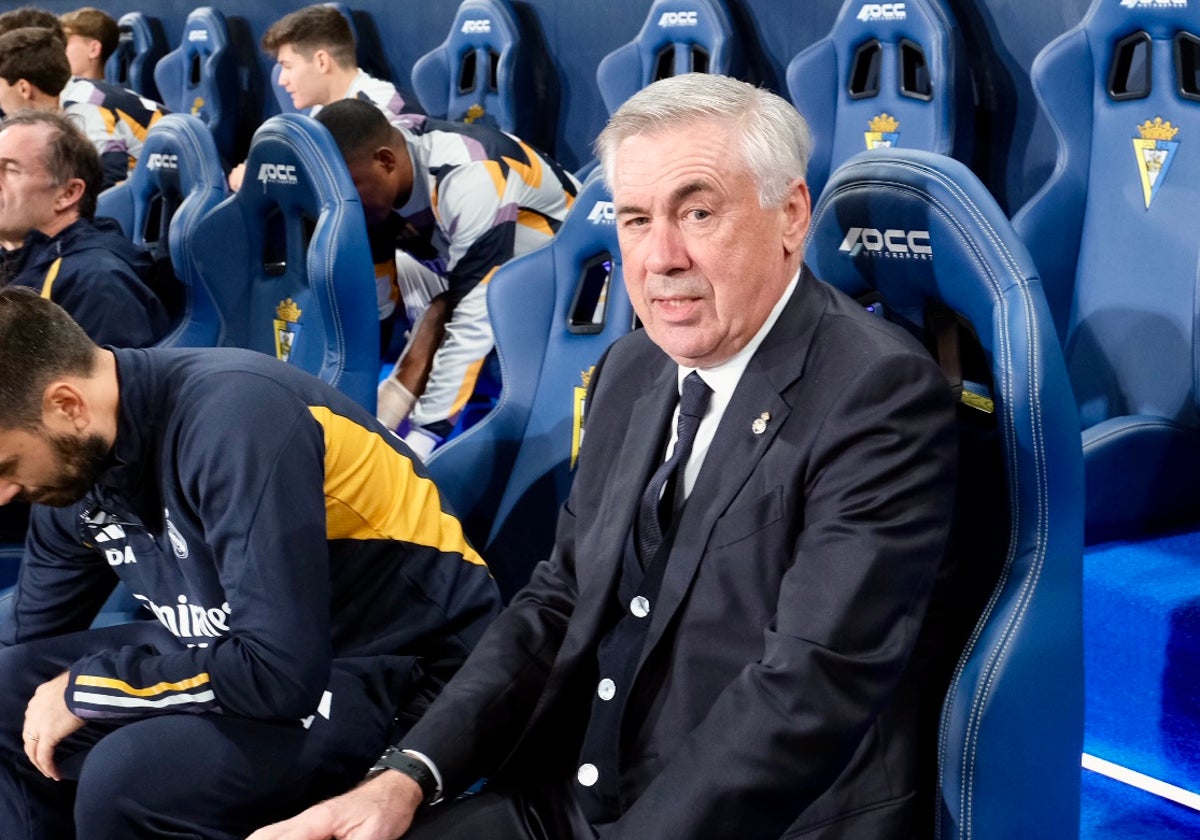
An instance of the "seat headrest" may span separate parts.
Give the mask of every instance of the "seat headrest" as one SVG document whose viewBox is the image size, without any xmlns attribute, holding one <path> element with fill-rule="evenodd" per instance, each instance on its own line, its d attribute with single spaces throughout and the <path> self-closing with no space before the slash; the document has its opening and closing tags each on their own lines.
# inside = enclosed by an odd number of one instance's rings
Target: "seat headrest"
<svg viewBox="0 0 1200 840">
<path fill-rule="evenodd" d="M 269 118 L 255 133 L 247 159 L 244 182 L 239 194 L 246 206 L 257 211 L 265 207 L 278 206 L 284 213 L 306 213 L 314 217 L 324 210 L 346 201 L 358 203 L 358 194 L 341 157 L 341 152 L 326 129 L 314 120 L 298 113 Z"/>
<path fill-rule="evenodd" d="M 538 95 L 530 69 L 531 56 L 527 52 L 527 37 L 509 0 L 464 0 L 459 7 L 446 39 L 437 47 L 414 63 L 412 74 L 414 92 L 428 113 L 453 121 L 479 122 L 525 137 L 536 131 Z"/>
<path fill-rule="evenodd" d="M 219 150 L 225 158 L 233 156 L 238 122 L 242 107 L 237 55 L 232 48 L 229 27 L 223 14 L 214 7 L 201 7 L 193 10 L 186 19 L 179 47 L 165 55 L 155 66 L 155 80 L 165 103 L 172 111 L 189 113 L 200 118 L 211 129 Z"/>
<path fill-rule="evenodd" d="M 153 77 L 154 66 L 167 51 L 166 39 L 159 21 L 140 12 L 128 12 L 118 19 L 119 38 L 118 46 L 105 64 L 105 78 L 109 81 L 158 101 L 160 96 Z"/>
<path fill-rule="evenodd" d="M 1039 285 L 1036 268 L 995 200 L 964 164 L 943 156 L 917 150 L 892 149 L 858 153 L 834 173 L 814 211 L 805 253 L 820 277 L 853 295 L 878 290 L 892 316 L 914 326 L 922 324 L 926 302 L 940 300 L 975 324 L 992 324 L 992 308 L 1001 304 L 1012 291 Z M 990 350 L 996 336 L 983 331 L 978 338 Z"/>
<path fill-rule="evenodd" d="M 627 99 L 642 88 L 659 79 L 691 72 L 703 72 L 740 77 L 744 74 L 744 58 L 732 16 L 723 0 L 655 0 L 641 29 L 632 41 L 604 57 L 597 70 L 597 82 L 610 115 Z"/>
<path fill-rule="evenodd" d="M 788 66 L 786 77 L 791 100 L 816 130 L 808 183 L 818 195 L 829 173 L 852 155 L 869 148 L 896 146 L 926 150 L 968 160 L 973 143 L 973 94 L 965 45 L 944 0 L 908 0 L 904 3 L 875 4 L 846 0 L 829 34 L 797 55 Z"/>
<path fill-rule="evenodd" d="M 156 193 L 180 197 L 192 191 L 211 190 L 224 194 L 226 190 L 226 180 L 211 132 L 198 118 L 187 114 L 169 114 L 162 117 L 147 134 L 138 163 L 127 182 L 131 191 L 137 196 L 146 200 Z"/>
</svg>

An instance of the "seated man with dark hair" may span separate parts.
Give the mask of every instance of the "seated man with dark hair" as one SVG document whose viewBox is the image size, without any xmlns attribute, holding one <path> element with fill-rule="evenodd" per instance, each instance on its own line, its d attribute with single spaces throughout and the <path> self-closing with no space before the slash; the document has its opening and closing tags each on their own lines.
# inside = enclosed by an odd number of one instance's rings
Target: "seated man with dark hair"
<svg viewBox="0 0 1200 840">
<path fill-rule="evenodd" d="M 438 693 L 499 610 L 499 596 L 486 567 L 413 455 L 354 401 L 321 380 L 265 354 L 239 349 L 98 348 L 61 308 L 25 289 L 2 289 L 0 304 L 0 506 L 18 498 L 35 503 L 12 614 L 0 629 L 0 835 L 25 840 L 191 838 L 242 840 L 256 825 L 353 784 Z M 92 630 L 87 626 L 119 578 L 157 619 Z"/>
<path fill-rule="evenodd" d="M 167 111 L 165 107 L 132 91 L 101 81 L 72 78 L 64 43 L 53 29 L 27 26 L 0 34 L 0 107 L 7 116 L 26 109 L 64 112 L 76 118 L 83 132 L 99 151 L 103 164 L 103 189 L 124 180 L 136 163 L 147 132 Z"/>
<path fill-rule="evenodd" d="M 380 109 L 389 120 L 397 124 L 412 125 L 423 119 L 423 111 L 413 98 L 404 96 L 391 82 L 373 77 L 358 66 L 354 33 L 349 22 L 341 12 L 327 4 L 317 4 L 289 13 L 272 24 L 261 39 L 262 48 L 275 59 L 280 68 L 278 83 L 290 94 L 294 108 L 316 116 L 323 106 L 342 99 L 356 99 L 368 102 Z M 229 175 L 229 186 L 235 190 L 239 188 L 244 177 L 244 164 L 239 164 Z"/>
<path fill-rule="evenodd" d="M 116 21 L 106 13 L 93 7 L 84 7 L 61 15 L 59 20 L 65 36 L 65 50 L 73 77 L 103 81 L 105 77 L 105 64 L 119 44 L 120 30 Z"/>
<path fill-rule="evenodd" d="M 66 35 L 58 18 L 52 12 L 34 7 L 22 7 L 5 12 L 0 13 L 0 35 L 19 28 L 34 27 L 50 29 L 66 44 Z"/>
<path fill-rule="evenodd" d="M 516 137 L 490 127 L 428 119 L 409 129 L 390 124 L 378 110 L 357 100 L 343 100 L 324 107 L 316 117 L 333 135 L 357 187 L 371 232 L 381 321 L 401 317 L 414 325 L 412 336 L 393 372 L 380 387 L 378 416 L 387 427 L 396 428 L 408 417 L 411 427 L 406 440 L 422 457 L 448 436 L 476 385 L 484 361 L 494 346 L 486 302 L 487 285 L 500 265 L 551 240 L 572 205 L 580 184 L 563 168 Z M 381 271 L 381 261 L 390 268 L 394 258 L 394 278 Z"/>
</svg>

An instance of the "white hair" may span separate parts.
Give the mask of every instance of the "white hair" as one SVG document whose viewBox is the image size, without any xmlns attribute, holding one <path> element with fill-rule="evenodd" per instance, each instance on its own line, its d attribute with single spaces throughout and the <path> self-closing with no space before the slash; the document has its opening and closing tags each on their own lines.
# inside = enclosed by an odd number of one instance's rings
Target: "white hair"
<svg viewBox="0 0 1200 840">
<path fill-rule="evenodd" d="M 726 76 L 697 73 L 689 73 L 654 82 L 631 97 L 613 115 L 596 140 L 594 150 L 610 189 L 614 181 L 616 152 L 622 142 L 631 137 L 707 121 L 725 123 L 738 129 L 738 142 L 744 164 L 755 182 L 760 202 L 764 208 L 780 206 L 794 183 L 804 178 L 812 145 L 811 133 L 804 119 L 790 103 L 774 93 Z"/>
</svg>

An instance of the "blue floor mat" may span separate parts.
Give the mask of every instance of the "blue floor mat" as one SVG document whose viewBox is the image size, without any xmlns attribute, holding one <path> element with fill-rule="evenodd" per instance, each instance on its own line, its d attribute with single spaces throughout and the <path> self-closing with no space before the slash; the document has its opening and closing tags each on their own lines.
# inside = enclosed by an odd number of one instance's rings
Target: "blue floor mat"
<svg viewBox="0 0 1200 840">
<path fill-rule="evenodd" d="M 1100 774 L 1082 770 L 1080 840 L 1192 840 L 1200 836 L 1200 813 L 1184 806 L 1108 778 Z"/>
</svg>

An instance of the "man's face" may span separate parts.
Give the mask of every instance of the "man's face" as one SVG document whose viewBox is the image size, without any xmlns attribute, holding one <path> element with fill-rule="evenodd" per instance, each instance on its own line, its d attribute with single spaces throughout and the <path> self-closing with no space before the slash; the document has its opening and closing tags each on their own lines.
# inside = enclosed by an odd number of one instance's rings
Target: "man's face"
<svg viewBox="0 0 1200 840">
<path fill-rule="evenodd" d="M 99 43 L 96 39 L 77 34 L 68 34 L 66 45 L 66 53 L 72 76 L 90 77 L 94 60 L 99 56 Z"/>
<path fill-rule="evenodd" d="M 0 241 L 21 242 L 30 229 L 47 229 L 56 219 L 55 206 L 63 186 L 56 184 L 44 165 L 43 156 L 50 131 L 50 127 L 38 125 L 16 125 L 0 131 Z"/>
<path fill-rule="evenodd" d="M 395 205 L 399 187 L 397 183 L 394 170 L 385 165 L 378 156 L 363 155 L 347 165 L 350 174 L 360 198 L 366 220 L 369 225 L 377 225 L 388 217 Z"/>
<path fill-rule="evenodd" d="M 313 106 L 329 104 L 328 77 L 319 70 L 316 51 L 311 57 L 306 58 L 286 43 L 277 50 L 276 59 L 281 69 L 278 81 L 292 97 L 293 106 L 298 109 L 306 109 Z"/>
<path fill-rule="evenodd" d="M 0 110 L 6 115 L 12 115 L 29 106 L 27 101 L 20 94 L 15 85 L 11 85 L 4 79 L 0 77 Z"/>
<path fill-rule="evenodd" d="M 93 434 L 67 435 L 50 433 L 42 426 L 35 430 L 13 429 L 0 431 L 0 505 L 16 500 L 53 506 L 63 506 L 72 504 L 82 498 L 94 484 L 103 470 L 109 448 L 102 437 Z"/>
<path fill-rule="evenodd" d="M 782 207 L 764 209 L 734 141 L 734 129 L 724 124 L 708 122 L 628 138 L 616 149 L 613 191 L 625 281 L 635 310 L 651 339 L 680 365 L 707 368 L 728 360 L 746 345 L 763 324 L 799 265 L 801 243 L 808 224 L 809 205 L 807 187 L 797 183 Z"/>
</svg>

